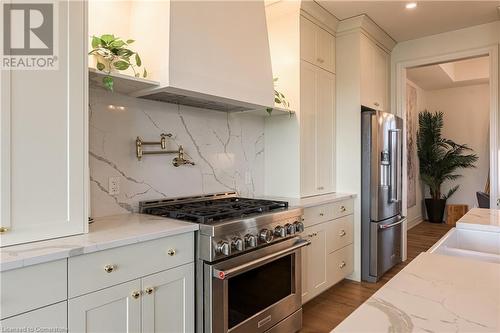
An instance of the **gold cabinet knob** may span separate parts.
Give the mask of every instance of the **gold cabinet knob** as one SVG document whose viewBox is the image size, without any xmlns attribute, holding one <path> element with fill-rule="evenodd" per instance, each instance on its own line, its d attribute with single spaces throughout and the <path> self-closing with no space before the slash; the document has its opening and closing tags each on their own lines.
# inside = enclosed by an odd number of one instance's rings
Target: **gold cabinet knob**
<svg viewBox="0 0 500 333">
<path fill-rule="evenodd" d="M 112 273 L 117 267 L 116 265 L 105 265 L 104 267 L 104 271 L 108 273 Z"/>
<path fill-rule="evenodd" d="M 342 261 L 340 265 L 339 266 L 340 269 L 344 268 L 346 265 L 345 261 Z"/>
<path fill-rule="evenodd" d="M 167 252 L 168 255 L 170 256 L 174 256 L 176 254 L 176 250 L 174 249 L 169 249 Z"/>
<path fill-rule="evenodd" d="M 324 216 L 324 213 L 319 213 L 319 216 Z"/>
<path fill-rule="evenodd" d="M 140 291 L 133 291 L 131 295 L 134 299 L 138 299 L 140 297 L 141 293 Z"/>
<path fill-rule="evenodd" d="M 145 293 L 149 295 L 150 295 L 154 292 L 154 288 L 153 287 L 149 287 L 145 289 Z"/>
<path fill-rule="evenodd" d="M 341 212 L 345 212 L 346 210 L 345 206 L 341 206 L 340 209 Z"/>
<path fill-rule="evenodd" d="M 0 227 L 0 233 L 4 233 L 10 230 L 8 229 L 10 228 L 5 227 Z"/>
<path fill-rule="evenodd" d="M 339 236 L 342 237 L 346 235 L 346 234 L 345 230 L 341 230 L 339 233 Z"/>
</svg>

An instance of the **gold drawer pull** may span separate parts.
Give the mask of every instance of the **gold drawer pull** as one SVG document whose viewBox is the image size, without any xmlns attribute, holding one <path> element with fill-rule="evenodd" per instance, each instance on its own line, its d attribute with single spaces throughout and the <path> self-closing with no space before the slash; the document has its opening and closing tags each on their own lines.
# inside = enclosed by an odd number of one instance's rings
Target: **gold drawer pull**
<svg viewBox="0 0 500 333">
<path fill-rule="evenodd" d="M 145 289 L 145 293 L 149 295 L 150 295 L 154 292 L 154 288 L 153 287 L 149 287 Z"/>
<path fill-rule="evenodd" d="M 105 265 L 104 267 L 104 271 L 108 273 L 112 273 L 117 267 L 116 265 Z"/>
<path fill-rule="evenodd" d="M 176 254 L 176 250 L 174 249 L 169 249 L 167 252 L 168 255 L 170 256 L 174 256 Z"/>
<path fill-rule="evenodd" d="M 341 212 L 345 212 L 346 210 L 345 206 L 341 206 L 340 209 Z"/>
<path fill-rule="evenodd" d="M 140 291 L 136 291 L 132 292 L 131 296 L 135 299 L 138 299 L 140 297 L 141 293 Z"/>
<path fill-rule="evenodd" d="M 346 265 L 345 261 L 342 261 L 340 265 L 339 266 L 340 269 L 343 269 Z"/>
<path fill-rule="evenodd" d="M 0 233 L 4 233 L 10 230 L 8 229 L 10 228 L 5 227 L 0 227 Z"/>
<path fill-rule="evenodd" d="M 324 213 L 319 213 L 319 216 L 322 216 L 320 217 L 324 216 Z"/>
<path fill-rule="evenodd" d="M 340 237 L 342 237 L 346 235 L 346 234 L 345 230 L 341 230 L 339 234 Z"/>
</svg>

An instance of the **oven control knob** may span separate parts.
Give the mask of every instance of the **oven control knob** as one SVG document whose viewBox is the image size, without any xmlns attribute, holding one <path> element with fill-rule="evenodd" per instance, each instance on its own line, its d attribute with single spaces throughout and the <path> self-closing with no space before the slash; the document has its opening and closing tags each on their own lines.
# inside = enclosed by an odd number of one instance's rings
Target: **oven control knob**
<svg viewBox="0 0 500 333">
<path fill-rule="evenodd" d="M 244 238 L 245 239 L 245 243 L 247 247 L 255 247 L 257 245 L 257 241 L 256 236 L 250 234 L 246 234 Z"/>
<path fill-rule="evenodd" d="M 279 225 L 275 227 L 274 231 L 274 235 L 278 237 L 286 237 L 286 229 L 282 226 Z"/>
<path fill-rule="evenodd" d="M 243 240 L 241 238 L 237 237 L 236 237 L 232 239 L 232 248 L 238 251 L 242 251 L 243 249 Z"/>
<path fill-rule="evenodd" d="M 285 224 L 284 228 L 286 229 L 286 233 L 289 235 L 294 235 L 295 233 L 295 226 L 292 224 L 286 223 L 288 224 Z"/>
<path fill-rule="evenodd" d="M 296 233 L 300 233 L 304 231 L 304 224 L 302 222 L 298 221 L 294 223 Z"/>
<path fill-rule="evenodd" d="M 226 255 L 226 256 L 230 254 L 230 250 L 229 243 L 226 241 L 219 241 L 216 245 L 216 253 Z"/>
<path fill-rule="evenodd" d="M 273 232 L 270 230 L 266 229 L 262 229 L 259 234 L 260 238 L 261 241 L 266 243 L 270 243 L 273 239 Z"/>
</svg>

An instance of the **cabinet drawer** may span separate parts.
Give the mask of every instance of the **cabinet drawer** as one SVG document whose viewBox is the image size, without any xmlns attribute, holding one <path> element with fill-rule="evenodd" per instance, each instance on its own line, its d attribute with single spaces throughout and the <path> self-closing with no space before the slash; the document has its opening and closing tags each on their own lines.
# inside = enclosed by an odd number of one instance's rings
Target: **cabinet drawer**
<svg viewBox="0 0 500 333">
<path fill-rule="evenodd" d="M 44 332 L 43 328 L 48 328 L 47 332 L 67 332 L 67 302 L 65 301 L 49 306 L 48 306 L 3 320 L 0 321 L 0 332 Z"/>
<path fill-rule="evenodd" d="M 150 241 L 80 256 L 69 258 L 68 264 L 69 298 L 107 287 L 190 262 L 194 261 L 194 233 L 186 233 L 179 235 Z"/>
<path fill-rule="evenodd" d="M 327 253 L 331 253 L 353 243 L 353 215 L 349 215 L 332 221 L 328 223 L 327 236 Z"/>
<path fill-rule="evenodd" d="M 335 284 L 343 279 L 349 275 L 353 272 L 353 251 L 354 253 L 353 243 L 328 255 L 327 264 L 327 271 L 328 285 L 330 286 Z"/>
<path fill-rule="evenodd" d="M 353 214 L 353 200 L 350 199 L 316 206 L 304 209 L 304 223 L 306 227 L 348 215 Z"/>
<path fill-rule="evenodd" d="M 66 259 L 50 262 L 8 271 L 0 273 L 0 286 L 1 290 L 0 305 L 0 319 L 12 316 L 38 308 L 59 302 L 67 299 L 67 268 Z"/>
</svg>

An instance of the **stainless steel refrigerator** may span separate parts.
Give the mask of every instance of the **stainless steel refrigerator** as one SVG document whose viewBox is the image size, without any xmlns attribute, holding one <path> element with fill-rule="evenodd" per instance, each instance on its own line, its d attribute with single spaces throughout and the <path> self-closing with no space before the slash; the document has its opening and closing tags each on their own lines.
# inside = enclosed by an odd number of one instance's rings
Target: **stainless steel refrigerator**
<svg viewBox="0 0 500 333">
<path fill-rule="evenodd" d="M 404 219 L 402 215 L 402 159 L 403 123 L 402 119 L 390 113 L 379 111 L 362 106 L 361 111 L 362 117 L 362 182 L 361 201 L 362 277 L 363 281 L 376 282 L 388 270 L 402 260 L 401 254 L 402 246 L 402 223 Z"/>
</svg>

